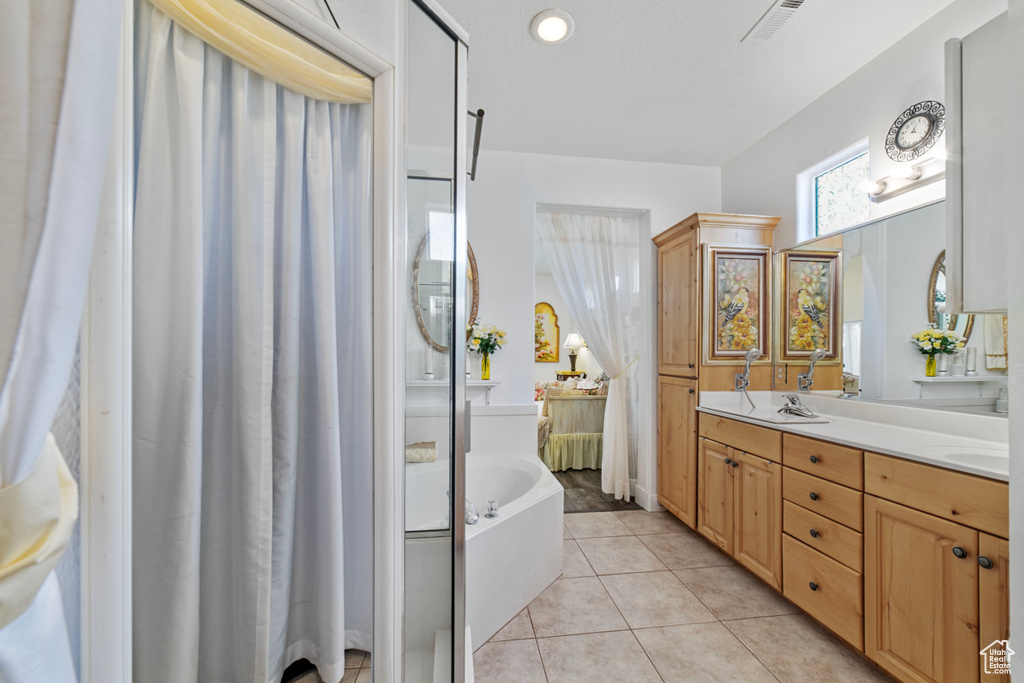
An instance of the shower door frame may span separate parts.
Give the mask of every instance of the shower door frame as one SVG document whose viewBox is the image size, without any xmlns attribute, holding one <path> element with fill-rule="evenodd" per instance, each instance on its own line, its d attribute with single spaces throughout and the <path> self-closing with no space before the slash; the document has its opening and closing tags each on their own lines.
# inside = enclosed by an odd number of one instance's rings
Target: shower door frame
<svg viewBox="0 0 1024 683">
<path fill-rule="evenodd" d="M 80 531 L 81 535 L 81 683 L 130 683 L 132 679 L 132 428 L 132 249 L 134 166 L 134 0 L 122 0 L 123 18 L 116 111 L 82 326 Z M 374 467 L 374 682 L 390 683 L 401 679 L 404 541 L 404 470 L 396 454 L 405 452 L 401 426 L 404 418 L 404 349 L 399 342 L 404 329 L 405 291 L 398 283 L 404 281 L 404 236 L 397 228 L 405 214 L 404 159 L 404 73 L 339 28 L 334 28 L 289 0 L 242 0 L 249 5 L 373 79 L 373 207 Z M 404 57 L 405 11 L 398 18 L 398 64 Z"/>
</svg>

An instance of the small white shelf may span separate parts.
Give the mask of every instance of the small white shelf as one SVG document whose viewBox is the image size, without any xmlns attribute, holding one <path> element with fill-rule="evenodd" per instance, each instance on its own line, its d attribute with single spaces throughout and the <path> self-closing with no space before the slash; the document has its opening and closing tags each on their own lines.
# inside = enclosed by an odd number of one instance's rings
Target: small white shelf
<svg viewBox="0 0 1024 683">
<path fill-rule="evenodd" d="M 946 383 L 969 382 L 986 382 L 1005 381 L 1009 378 L 1007 376 L 985 375 L 980 375 L 976 376 L 944 376 L 928 377 L 924 376 L 918 377 L 912 377 L 912 381 L 919 384 L 926 383 Z"/>
<path fill-rule="evenodd" d="M 911 380 L 919 385 L 919 398 L 922 398 L 924 394 L 924 385 L 929 384 L 973 384 L 977 385 L 978 396 L 982 396 L 984 392 L 984 384 L 995 382 L 1006 381 L 1009 377 L 994 375 L 958 376 L 946 376 L 929 377 L 925 376 L 912 377 Z"/>
<path fill-rule="evenodd" d="M 467 391 L 471 389 L 484 389 L 486 393 L 485 396 L 485 404 L 490 406 L 490 395 L 493 388 L 502 384 L 497 380 L 490 380 L 468 379 L 466 382 Z M 438 379 L 428 380 L 421 379 L 417 380 L 406 380 L 406 386 L 411 388 L 422 387 L 446 387 L 450 385 L 450 379 Z"/>
</svg>

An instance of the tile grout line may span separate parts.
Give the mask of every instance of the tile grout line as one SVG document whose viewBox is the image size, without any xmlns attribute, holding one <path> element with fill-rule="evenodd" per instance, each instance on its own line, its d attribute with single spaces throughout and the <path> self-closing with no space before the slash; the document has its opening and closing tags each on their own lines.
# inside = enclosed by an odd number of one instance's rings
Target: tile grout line
<svg viewBox="0 0 1024 683">
<path fill-rule="evenodd" d="M 750 648 L 738 635 L 729 628 L 728 624 L 720 620 L 720 622 L 733 637 L 775 678 L 781 682 L 781 677 Z M 740 621 L 740 619 L 728 620 L 731 621 Z M 764 619 L 768 617 L 760 617 Z"/>
</svg>

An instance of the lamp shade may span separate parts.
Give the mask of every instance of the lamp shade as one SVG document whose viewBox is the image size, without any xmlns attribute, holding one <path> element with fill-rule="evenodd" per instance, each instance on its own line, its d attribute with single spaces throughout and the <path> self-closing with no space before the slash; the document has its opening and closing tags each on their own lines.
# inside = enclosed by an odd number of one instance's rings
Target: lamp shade
<svg viewBox="0 0 1024 683">
<path fill-rule="evenodd" d="M 574 349 L 578 349 L 586 345 L 578 333 L 571 333 L 567 335 L 567 336 L 564 348 Z"/>
</svg>

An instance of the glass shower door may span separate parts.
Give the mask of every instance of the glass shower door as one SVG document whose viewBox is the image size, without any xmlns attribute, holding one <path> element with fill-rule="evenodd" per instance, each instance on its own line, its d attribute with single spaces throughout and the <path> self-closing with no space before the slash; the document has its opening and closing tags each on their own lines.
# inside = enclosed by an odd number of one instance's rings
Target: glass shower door
<svg viewBox="0 0 1024 683">
<path fill-rule="evenodd" d="M 407 129 L 406 250 L 409 295 L 406 319 L 406 501 L 404 674 L 406 682 L 464 681 L 465 637 L 463 556 L 466 284 L 465 147 L 456 142 L 465 139 L 465 104 L 460 83 L 460 65 L 464 63 L 465 47 L 427 8 L 414 1 L 408 5 L 406 116 Z"/>
</svg>

